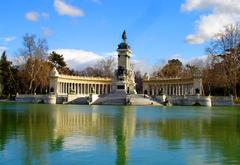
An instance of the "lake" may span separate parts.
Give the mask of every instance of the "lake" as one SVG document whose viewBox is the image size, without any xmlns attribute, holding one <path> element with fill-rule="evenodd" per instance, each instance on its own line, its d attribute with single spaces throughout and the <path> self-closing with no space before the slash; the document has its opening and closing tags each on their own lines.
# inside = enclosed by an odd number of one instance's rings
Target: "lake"
<svg viewBox="0 0 240 165">
<path fill-rule="evenodd" d="M 206 164 L 240 164 L 240 107 L 183 107 L 125 106 L 101 106 L 67 105 L 23 104 L 0 104 L 0 164 L 89 164 L 117 164 L 121 165 L 128 164 L 179 164 L 199 165 Z"/>
</svg>

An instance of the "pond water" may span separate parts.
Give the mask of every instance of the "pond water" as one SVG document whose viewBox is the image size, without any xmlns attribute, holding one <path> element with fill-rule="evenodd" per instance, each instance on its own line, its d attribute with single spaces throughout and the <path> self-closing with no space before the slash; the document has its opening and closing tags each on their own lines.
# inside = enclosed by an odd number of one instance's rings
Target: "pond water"
<svg viewBox="0 0 240 165">
<path fill-rule="evenodd" d="M 94 106 L 72 105 L 55 105 L 13 104 L 0 104 L 0 164 L 108 164 L 134 164 L 138 165 L 143 164 L 192 164 L 196 165 L 207 164 L 240 164 L 240 107 L 183 107 L 123 106 Z"/>
</svg>

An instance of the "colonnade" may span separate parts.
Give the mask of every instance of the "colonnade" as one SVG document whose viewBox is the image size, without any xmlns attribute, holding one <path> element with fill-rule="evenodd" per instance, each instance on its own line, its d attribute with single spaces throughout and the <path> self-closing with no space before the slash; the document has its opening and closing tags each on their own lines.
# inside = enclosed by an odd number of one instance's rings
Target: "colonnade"
<svg viewBox="0 0 240 165">
<path fill-rule="evenodd" d="M 59 95 L 64 94 L 72 94 L 87 95 L 93 92 L 92 90 L 94 90 L 94 94 L 95 93 L 99 95 L 102 94 L 106 94 L 111 92 L 111 84 L 106 84 L 94 83 L 88 82 L 90 83 L 84 82 L 86 83 L 78 83 L 62 82 L 58 82 L 58 86 L 57 84 L 58 89 L 57 90 Z"/>
<path fill-rule="evenodd" d="M 145 94 L 152 95 L 158 95 L 163 94 L 173 96 L 191 95 L 194 95 L 195 93 L 195 91 L 193 87 L 193 84 L 189 83 L 190 84 L 153 84 L 143 85 L 143 91 Z"/>
</svg>

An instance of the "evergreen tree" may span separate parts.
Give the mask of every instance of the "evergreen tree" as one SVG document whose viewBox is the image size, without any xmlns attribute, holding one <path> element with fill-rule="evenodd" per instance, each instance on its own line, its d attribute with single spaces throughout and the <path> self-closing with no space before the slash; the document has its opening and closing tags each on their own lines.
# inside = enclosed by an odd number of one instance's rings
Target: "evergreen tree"
<svg viewBox="0 0 240 165">
<path fill-rule="evenodd" d="M 7 60 L 6 52 L 4 51 L 2 54 L 0 61 L 0 82 L 2 89 L 1 96 L 4 98 L 10 98 L 16 93 L 15 82 L 14 73 L 16 70 L 13 69 L 11 65 L 12 64 L 11 62 Z M 14 70 L 14 72 L 12 71 Z"/>
<path fill-rule="evenodd" d="M 50 62 L 51 62 L 53 66 L 57 68 L 61 68 L 66 67 L 66 63 L 65 63 L 63 55 L 59 54 L 54 51 L 49 55 L 49 57 L 48 58 Z"/>
</svg>

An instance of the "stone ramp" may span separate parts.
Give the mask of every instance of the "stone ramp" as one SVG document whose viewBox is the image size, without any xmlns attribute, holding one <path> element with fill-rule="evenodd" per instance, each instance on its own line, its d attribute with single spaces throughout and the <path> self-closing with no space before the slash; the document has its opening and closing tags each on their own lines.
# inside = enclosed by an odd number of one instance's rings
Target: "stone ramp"
<svg viewBox="0 0 240 165">
<path fill-rule="evenodd" d="M 128 100 L 127 102 L 131 105 L 149 105 L 162 106 L 162 104 L 150 97 L 146 95 L 144 96 L 145 95 L 135 94 L 137 95 L 132 95 L 128 96 L 127 100 Z"/>
<path fill-rule="evenodd" d="M 67 104 L 79 104 L 84 105 L 89 104 L 87 98 L 88 97 L 77 97 L 77 98 L 71 101 L 64 103 Z"/>
<path fill-rule="evenodd" d="M 98 99 L 93 103 L 91 104 L 100 105 L 126 105 L 126 94 L 122 93 L 110 93 L 110 94 L 103 96 Z"/>
</svg>

